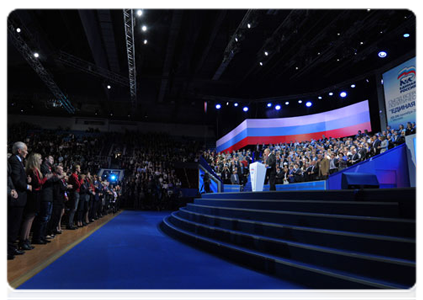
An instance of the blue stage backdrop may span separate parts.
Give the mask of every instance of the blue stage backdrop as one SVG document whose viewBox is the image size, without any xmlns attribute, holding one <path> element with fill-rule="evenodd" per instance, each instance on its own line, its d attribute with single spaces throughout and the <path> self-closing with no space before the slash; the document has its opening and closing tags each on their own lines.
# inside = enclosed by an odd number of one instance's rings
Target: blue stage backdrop
<svg viewBox="0 0 423 300">
<path fill-rule="evenodd" d="M 351 173 L 364 173 L 375 174 L 377 177 L 381 188 L 397 188 L 410 187 L 409 173 L 407 161 L 407 153 L 408 149 L 405 143 L 374 157 L 333 174 L 329 177 L 327 186 L 329 190 L 337 190 L 341 188 L 342 173 L 346 172 Z"/>
</svg>

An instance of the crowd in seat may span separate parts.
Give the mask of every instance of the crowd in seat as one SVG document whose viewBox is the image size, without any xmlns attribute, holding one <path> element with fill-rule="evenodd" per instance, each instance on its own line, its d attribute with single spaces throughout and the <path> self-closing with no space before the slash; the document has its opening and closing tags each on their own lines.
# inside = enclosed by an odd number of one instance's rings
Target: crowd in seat
<svg viewBox="0 0 423 300">
<path fill-rule="evenodd" d="M 258 144 L 254 147 L 249 146 L 237 151 L 223 153 L 210 150 L 204 152 L 203 156 L 213 169 L 220 177 L 224 184 L 239 184 L 244 185 L 248 180 L 250 162 L 259 161 L 263 162 L 263 152 L 267 147 L 276 157 L 276 184 L 286 184 L 322 180 L 327 179 L 329 175 L 342 170 L 357 163 L 384 152 L 405 142 L 405 136 L 416 133 L 416 124 L 409 122 L 406 127 L 400 125 L 398 129 L 393 129 L 388 126 L 384 131 L 372 134 L 364 130 L 364 132 L 359 131 L 355 136 L 340 138 L 323 137 L 319 140 L 301 141 L 292 141 L 288 143 L 268 144 Z"/>
</svg>

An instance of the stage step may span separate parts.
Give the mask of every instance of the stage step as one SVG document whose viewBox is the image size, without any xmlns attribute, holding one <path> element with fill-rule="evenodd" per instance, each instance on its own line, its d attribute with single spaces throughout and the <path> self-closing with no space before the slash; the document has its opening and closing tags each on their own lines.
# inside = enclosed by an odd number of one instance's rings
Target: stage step
<svg viewBox="0 0 423 300">
<path fill-rule="evenodd" d="M 290 278 L 290 280 L 298 281 L 311 288 L 320 289 L 405 289 L 410 286 L 394 283 L 365 276 L 360 276 L 347 272 L 338 271 L 325 267 L 318 267 L 314 265 L 297 261 L 289 258 L 283 258 L 253 250 L 243 247 L 201 236 L 175 226 L 170 222 L 171 216 L 164 219 L 161 225 L 163 231 L 172 236 L 201 248 L 202 249 L 229 259 L 233 261 L 257 270 L 282 278 Z"/>
<path fill-rule="evenodd" d="M 416 244 L 414 239 L 387 236 L 352 232 L 336 230 L 332 230 L 272 223 L 261 221 L 254 221 L 232 218 L 228 218 L 211 215 L 197 213 L 189 211 L 185 208 L 181 208 L 176 214 L 182 218 L 207 225 L 219 227 L 224 229 L 237 230 L 245 233 L 261 235 L 272 238 L 276 238 L 303 243 L 308 243 L 314 245 L 361 252 L 378 255 L 404 259 L 415 261 Z"/>
<path fill-rule="evenodd" d="M 219 242 L 223 242 L 240 246 L 263 253 L 274 255 L 281 258 L 291 259 L 320 267 L 326 267 L 335 270 L 352 273 L 361 276 L 366 276 L 409 286 L 413 285 L 415 281 L 415 274 L 411 271 L 415 270 L 415 262 L 405 260 L 348 251 L 325 247 L 315 246 L 286 240 L 270 238 L 259 235 L 246 234 L 238 231 L 228 230 L 217 227 L 205 225 L 183 219 L 172 213 L 170 220 L 173 225 L 198 235 L 213 239 Z"/>
<path fill-rule="evenodd" d="M 270 210 L 278 210 L 304 212 L 351 215 L 395 218 L 398 217 L 398 203 L 394 202 L 340 201 L 306 200 L 279 200 L 257 199 L 214 199 L 208 198 L 204 199 L 198 198 L 193 201 L 197 205 L 224 207 L 243 208 Z"/>
<path fill-rule="evenodd" d="M 385 235 L 409 238 L 415 238 L 415 221 L 406 219 L 359 216 L 313 213 L 251 209 L 220 207 L 200 205 L 189 203 L 187 206 L 187 210 L 199 213 L 241 219 L 263 221 L 281 224 L 286 224 L 327 229 Z"/>
</svg>

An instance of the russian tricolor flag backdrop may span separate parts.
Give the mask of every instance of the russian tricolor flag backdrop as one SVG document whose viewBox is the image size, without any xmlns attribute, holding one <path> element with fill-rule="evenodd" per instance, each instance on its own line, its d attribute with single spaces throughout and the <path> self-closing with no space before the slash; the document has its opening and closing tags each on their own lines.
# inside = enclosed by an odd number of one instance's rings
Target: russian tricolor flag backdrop
<svg viewBox="0 0 423 300">
<path fill-rule="evenodd" d="M 357 134 L 358 130 L 364 131 L 366 129 L 371 133 L 371 126 L 368 99 L 361 102 L 338 109 L 322 113 L 317 114 L 286 118 L 262 119 L 247 119 L 230 132 L 216 142 L 217 152 L 223 152 L 237 150 L 248 145 L 263 144 L 288 143 L 292 141 L 309 141 L 312 139 L 319 140 L 322 136 L 335 138 L 349 136 Z"/>
</svg>

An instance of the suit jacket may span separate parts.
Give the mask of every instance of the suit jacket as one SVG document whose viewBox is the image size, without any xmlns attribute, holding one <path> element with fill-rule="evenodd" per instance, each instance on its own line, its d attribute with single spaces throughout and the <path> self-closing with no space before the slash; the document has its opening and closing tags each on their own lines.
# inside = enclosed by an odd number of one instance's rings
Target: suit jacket
<svg viewBox="0 0 423 300">
<path fill-rule="evenodd" d="M 269 167 L 269 173 L 276 173 L 276 156 L 274 154 L 270 153 L 266 160 L 266 163 Z"/>
<path fill-rule="evenodd" d="M 372 145 L 373 149 L 373 151 L 376 155 L 379 154 L 381 149 L 376 148 L 379 146 L 380 146 L 381 142 L 379 139 L 376 139 L 373 143 Z"/>
<path fill-rule="evenodd" d="M 322 176 L 327 176 L 329 172 L 329 161 L 326 157 L 322 159 L 319 164 L 319 175 Z"/>
<path fill-rule="evenodd" d="M 240 182 L 240 178 L 237 173 L 235 177 L 235 174 L 232 174 L 231 177 L 231 183 L 234 184 L 238 184 L 239 186 Z"/>
<path fill-rule="evenodd" d="M 9 163 L 8 162 L 7 169 L 8 173 L 8 177 L 7 192 L 8 198 L 11 197 L 10 194 L 13 189 L 15 189 L 11 176 L 11 168 Z"/>
<path fill-rule="evenodd" d="M 12 200 L 9 204 L 10 206 L 23 207 L 26 205 L 27 199 L 27 176 L 24 167 L 23 163 L 22 163 L 15 154 L 9 158 L 9 162 L 11 170 L 11 176 L 12 182 L 18 194 L 18 198 Z"/>
<path fill-rule="evenodd" d="M 46 202 L 53 202 L 53 187 L 55 183 L 59 180 L 57 176 L 54 176 L 49 179 L 43 184 L 41 201 Z M 45 162 L 40 166 L 40 170 L 43 175 L 44 176 L 50 173 L 52 173 L 51 171 L 51 167 Z"/>
</svg>

